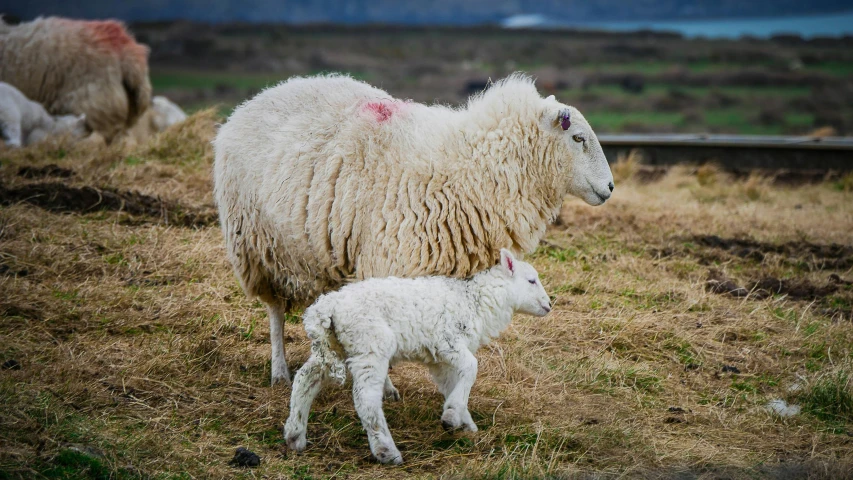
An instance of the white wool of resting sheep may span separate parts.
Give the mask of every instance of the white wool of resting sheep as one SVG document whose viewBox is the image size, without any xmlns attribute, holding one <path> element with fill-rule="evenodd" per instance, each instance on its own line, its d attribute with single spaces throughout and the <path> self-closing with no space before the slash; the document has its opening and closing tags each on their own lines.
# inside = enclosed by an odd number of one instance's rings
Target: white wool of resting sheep
<svg viewBox="0 0 853 480">
<path fill-rule="evenodd" d="M 185 121 L 187 117 L 186 113 L 176 104 L 164 96 L 154 96 L 149 107 L 132 128 L 128 130 L 127 134 L 125 138 L 132 142 L 143 142 L 152 136 L 165 130 L 172 125 Z"/>
<path fill-rule="evenodd" d="M 383 91 L 345 76 L 335 75 L 291 79 L 265 91 L 238 107 L 219 131 L 215 140 L 214 190 L 229 259 L 246 294 L 266 302 L 270 316 L 273 354 L 272 381 L 290 381 L 284 356 L 282 319 L 289 308 L 305 304 L 350 279 L 390 276 L 448 275 L 462 279 L 494 264 L 501 247 L 509 246 L 518 253 L 533 251 L 568 193 L 596 206 L 609 199 L 613 186 L 611 172 L 596 136 L 580 112 L 550 97 L 542 99 L 530 78 L 519 74 L 508 77 L 468 101 L 467 107 L 456 109 L 398 100 Z"/>
<path fill-rule="evenodd" d="M 40 18 L 15 26 L 4 24 L 0 19 L 0 79 L 15 86 L 30 99 L 39 102 L 53 115 L 85 114 L 88 128 L 98 133 L 108 141 L 134 124 L 151 102 L 151 86 L 148 74 L 148 48 L 136 42 L 120 22 L 110 20 L 100 21 L 87 21 L 50 17 Z"/>
<path fill-rule="evenodd" d="M 53 135 L 69 134 L 76 138 L 81 138 L 86 135 L 85 115 L 73 116 L 50 116 L 42 105 L 26 98 L 17 88 L 4 82 L 0 82 L 0 132 L 7 146 L 12 147 L 27 146 Z"/>
<path fill-rule="evenodd" d="M 503 248 L 499 264 L 466 280 L 445 277 L 397 278 L 375 278 L 345 286 L 338 291 L 321 296 L 304 314 L 304 325 L 311 342 L 311 356 L 296 375 L 291 396 L 290 414 L 283 431 L 289 448 L 300 452 L 306 447 L 306 428 L 311 405 L 323 386 L 331 381 L 343 384 L 347 367 L 353 378 L 353 399 L 374 456 L 382 463 L 401 463 L 402 459 L 388 428 L 382 408 L 383 397 L 398 401 L 399 395 L 388 377 L 388 367 L 400 361 L 416 361 L 426 364 L 440 392 L 446 397 L 441 418 L 444 429 L 478 431 L 468 409 L 469 393 L 476 379 L 478 364 L 475 354 L 478 348 L 498 336 L 509 324 L 515 311 L 543 317 L 550 311 L 550 301 L 532 265 L 514 258 L 510 251 Z"/>
</svg>

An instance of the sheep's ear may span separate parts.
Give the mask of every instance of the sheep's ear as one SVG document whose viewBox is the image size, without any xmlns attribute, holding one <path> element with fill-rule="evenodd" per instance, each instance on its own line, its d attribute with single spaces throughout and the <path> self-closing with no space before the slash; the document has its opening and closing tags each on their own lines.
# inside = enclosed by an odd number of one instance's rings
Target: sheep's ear
<svg viewBox="0 0 853 480">
<path fill-rule="evenodd" d="M 547 101 L 555 100 L 555 96 L 553 95 L 551 95 L 546 98 Z"/>
<path fill-rule="evenodd" d="M 566 108 L 567 109 L 561 109 L 558 114 L 557 122 L 564 131 L 569 129 L 571 125 L 570 110 Z"/>
<path fill-rule="evenodd" d="M 510 276 L 514 275 L 515 258 L 510 250 L 503 248 L 500 252 L 501 261 L 501 265 L 506 269 Z"/>
</svg>

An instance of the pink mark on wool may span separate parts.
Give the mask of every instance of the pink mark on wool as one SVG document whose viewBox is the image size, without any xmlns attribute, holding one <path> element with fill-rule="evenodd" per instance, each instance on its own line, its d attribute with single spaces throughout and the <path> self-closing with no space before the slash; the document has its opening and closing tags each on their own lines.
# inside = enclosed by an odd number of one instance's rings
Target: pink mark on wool
<svg viewBox="0 0 853 480">
<path fill-rule="evenodd" d="M 377 122 L 384 122 L 389 120 L 395 114 L 399 113 L 404 104 L 403 102 L 391 100 L 389 101 L 384 101 L 370 102 L 365 105 L 364 109 L 372 114 Z"/>
<path fill-rule="evenodd" d="M 134 40 L 127 32 L 122 24 L 115 21 L 107 20 L 105 21 L 91 21 L 85 22 L 85 28 L 90 31 L 97 44 L 107 47 L 115 52 L 119 52 L 131 45 L 135 44 Z"/>
</svg>

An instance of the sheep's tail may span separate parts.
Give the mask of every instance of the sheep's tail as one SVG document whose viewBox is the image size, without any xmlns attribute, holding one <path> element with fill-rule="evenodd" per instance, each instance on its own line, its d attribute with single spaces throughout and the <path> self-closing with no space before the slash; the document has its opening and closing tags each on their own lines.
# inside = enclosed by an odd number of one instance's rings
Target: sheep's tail
<svg viewBox="0 0 853 480">
<path fill-rule="evenodd" d="M 311 354 L 324 366 L 329 378 L 341 385 L 346 381 L 346 366 L 332 346 L 333 342 L 337 345 L 337 340 L 334 336 L 332 315 L 315 305 L 306 309 L 303 318 L 303 323 L 311 342 Z"/>
</svg>

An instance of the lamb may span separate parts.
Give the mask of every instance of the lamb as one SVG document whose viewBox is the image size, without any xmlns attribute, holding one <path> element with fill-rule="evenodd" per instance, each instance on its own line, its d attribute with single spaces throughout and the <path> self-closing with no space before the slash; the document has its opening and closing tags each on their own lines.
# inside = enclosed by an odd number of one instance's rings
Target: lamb
<svg viewBox="0 0 853 480">
<path fill-rule="evenodd" d="M 283 319 L 289 309 L 310 304 L 317 296 L 350 281 L 374 277 L 440 275 L 464 278 L 494 264 L 501 246 L 509 246 L 518 253 L 534 251 L 567 194 L 578 196 L 593 206 L 603 204 L 611 195 L 614 180 L 597 138 L 580 112 L 550 97 L 542 99 L 530 78 L 516 73 L 470 99 L 465 109 L 431 106 L 395 99 L 385 92 L 345 76 L 295 77 L 265 91 L 236 109 L 214 139 L 214 191 L 229 258 L 245 294 L 266 304 L 270 319 L 272 351 L 272 383 L 290 383 L 284 354 Z"/>
<path fill-rule="evenodd" d="M 7 146 L 12 147 L 18 147 L 30 145 L 52 135 L 70 134 L 75 138 L 83 138 L 87 133 L 85 125 L 85 115 L 73 116 L 50 116 L 40 103 L 29 100 L 16 88 L 4 82 L 0 82 L 0 131 Z"/>
<path fill-rule="evenodd" d="M 15 86 L 27 97 L 44 105 L 47 111 L 54 115 L 85 114 L 88 128 L 98 133 L 107 141 L 133 125 L 151 102 L 151 87 L 148 75 L 148 48 L 137 43 L 119 21 L 84 21 L 50 17 L 12 26 L 0 23 L 0 80 Z"/>
<path fill-rule="evenodd" d="M 550 300 L 532 265 L 516 259 L 509 250 L 501 249 L 499 264 L 466 280 L 438 276 L 409 279 L 377 278 L 347 285 L 338 291 L 321 296 L 304 314 L 304 326 L 311 341 L 311 356 L 296 374 L 290 401 L 290 413 L 283 430 L 289 448 L 298 452 L 305 450 L 307 422 L 311 404 L 324 385 L 333 382 L 344 384 L 348 367 L 353 379 L 353 399 L 374 456 L 382 463 L 402 464 L 402 457 L 391 436 L 382 409 L 382 398 L 399 399 L 398 394 L 388 376 L 388 366 L 403 360 L 425 363 L 445 400 L 441 422 L 446 430 L 461 429 L 476 432 L 477 428 L 467 408 L 470 391 L 477 374 L 476 350 L 500 334 L 510 323 L 513 313 L 519 312 L 542 317 L 551 310 Z M 341 353 L 346 357 L 346 365 L 341 359 Z"/>
<path fill-rule="evenodd" d="M 186 113 L 176 104 L 163 96 L 154 96 L 150 106 L 131 129 L 128 130 L 127 135 L 128 140 L 132 142 L 141 142 L 177 123 L 184 121 L 187 117 Z"/>
</svg>

